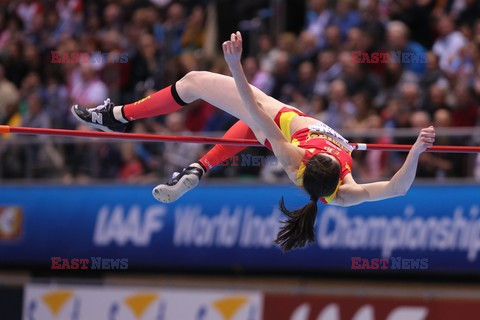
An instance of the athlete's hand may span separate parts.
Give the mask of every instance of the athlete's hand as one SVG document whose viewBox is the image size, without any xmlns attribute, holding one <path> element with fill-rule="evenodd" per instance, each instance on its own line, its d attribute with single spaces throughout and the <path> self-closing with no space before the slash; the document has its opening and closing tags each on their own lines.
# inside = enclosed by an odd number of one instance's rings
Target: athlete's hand
<svg viewBox="0 0 480 320">
<path fill-rule="evenodd" d="M 412 151 L 416 152 L 419 154 L 423 152 L 428 148 L 432 147 L 434 142 L 435 142 L 435 130 L 433 126 L 430 126 L 430 127 L 422 129 L 415 143 L 412 148 Z"/>
<path fill-rule="evenodd" d="M 225 59 L 230 68 L 236 67 L 240 65 L 240 61 L 242 52 L 242 38 L 241 34 L 238 30 L 236 33 L 232 33 L 229 41 L 225 41 L 222 45 L 223 50 Z"/>
</svg>

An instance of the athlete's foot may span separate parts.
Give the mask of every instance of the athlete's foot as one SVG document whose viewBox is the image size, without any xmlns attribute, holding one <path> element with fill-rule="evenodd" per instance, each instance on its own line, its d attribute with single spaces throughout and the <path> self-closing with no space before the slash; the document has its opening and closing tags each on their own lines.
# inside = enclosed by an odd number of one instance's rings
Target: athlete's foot
<svg viewBox="0 0 480 320">
<path fill-rule="evenodd" d="M 109 98 L 105 100 L 103 105 L 100 105 L 95 108 L 89 108 L 78 105 L 72 105 L 71 111 L 78 120 L 103 131 L 114 132 L 124 132 L 127 126 L 127 121 L 123 117 L 121 113 L 121 106 L 116 106 Z"/>
<path fill-rule="evenodd" d="M 176 171 L 173 175 L 171 180 L 165 184 L 161 184 L 154 188 L 152 192 L 154 198 L 161 202 L 166 203 L 170 203 L 175 201 L 185 194 L 187 192 L 197 186 L 204 173 L 204 169 L 200 168 L 202 167 L 196 163 L 184 169 L 180 173 Z"/>
</svg>

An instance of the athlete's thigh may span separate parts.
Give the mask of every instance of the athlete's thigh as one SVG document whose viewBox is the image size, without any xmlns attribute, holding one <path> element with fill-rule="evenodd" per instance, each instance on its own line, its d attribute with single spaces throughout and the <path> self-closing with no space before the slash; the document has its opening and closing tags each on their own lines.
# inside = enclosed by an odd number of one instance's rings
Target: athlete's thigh
<svg viewBox="0 0 480 320">
<path fill-rule="evenodd" d="M 228 76 L 209 72 L 198 72 L 194 80 L 195 88 L 193 89 L 198 97 L 234 116 L 251 126 L 255 126 L 248 110 L 244 104 L 236 87 L 234 79 Z M 273 119 L 278 112 L 284 105 L 279 101 L 267 95 L 256 87 L 251 86 L 256 100 L 261 103 L 264 109 L 269 115 Z"/>
</svg>

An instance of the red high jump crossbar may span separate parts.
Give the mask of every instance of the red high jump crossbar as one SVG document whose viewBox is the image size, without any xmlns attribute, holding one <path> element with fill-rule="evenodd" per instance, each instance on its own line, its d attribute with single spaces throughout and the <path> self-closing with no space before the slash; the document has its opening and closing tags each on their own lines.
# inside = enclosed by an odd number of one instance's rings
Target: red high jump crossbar
<svg viewBox="0 0 480 320">
<path fill-rule="evenodd" d="M 189 136 L 174 136 L 150 134 L 125 133 L 103 132 L 95 131 L 73 130 L 23 127 L 7 126 L 0 125 L 0 134 L 5 133 L 35 135 L 43 135 L 75 137 L 100 138 L 109 139 L 143 141 L 170 142 L 200 143 L 205 144 L 216 144 L 242 146 L 254 146 L 259 147 L 264 146 L 257 141 L 249 139 L 235 139 Z M 393 151 L 409 151 L 412 145 L 386 144 L 372 144 L 352 143 L 353 150 L 370 150 Z M 480 146 L 434 146 L 426 150 L 429 152 L 455 153 L 480 153 Z"/>
</svg>

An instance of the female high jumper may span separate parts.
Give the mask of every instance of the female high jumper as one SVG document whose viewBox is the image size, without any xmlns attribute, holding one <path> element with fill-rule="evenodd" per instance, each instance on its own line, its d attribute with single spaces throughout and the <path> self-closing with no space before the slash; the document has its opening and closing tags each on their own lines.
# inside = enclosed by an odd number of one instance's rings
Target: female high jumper
<svg viewBox="0 0 480 320">
<path fill-rule="evenodd" d="M 225 134 L 225 138 L 251 139 L 255 138 L 274 153 L 290 179 L 308 193 L 310 200 L 303 208 L 291 211 L 285 208 L 283 197 L 280 202 L 280 209 L 287 216 L 275 242 L 281 246 L 284 251 L 303 246 L 314 241 L 314 225 L 317 213 L 317 201 L 340 206 L 350 206 L 369 201 L 375 201 L 403 195 L 408 191 L 415 177 L 419 155 L 434 144 L 435 132 L 433 127 L 422 129 L 403 165 L 389 181 L 361 184 L 357 184 L 352 176 L 352 162 L 351 153 L 353 149 L 345 138 L 324 123 L 267 95 L 258 89 L 248 84 L 241 64 L 242 42 L 241 33 L 231 34 L 231 40 L 223 43 L 224 56 L 233 77 L 207 72 L 190 72 L 174 84 L 134 103 L 116 107 L 108 98 L 101 106 L 90 108 L 74 105 L 71 110 L 79 120 L 105 131 L 124 131 L 128 121 L 171 113 L 198 99 L 202 99 L 239 119 Z M 173 202 L 189 190 L 197 186 L 201 178 L 209 169 L 230 158 L 246 147 L 216 145 L 197 162 L 184 169 L 165 184 L 161 184 L 153 189 L 153 196 L 158 200 L 165 203 Z"/>
</svg>

